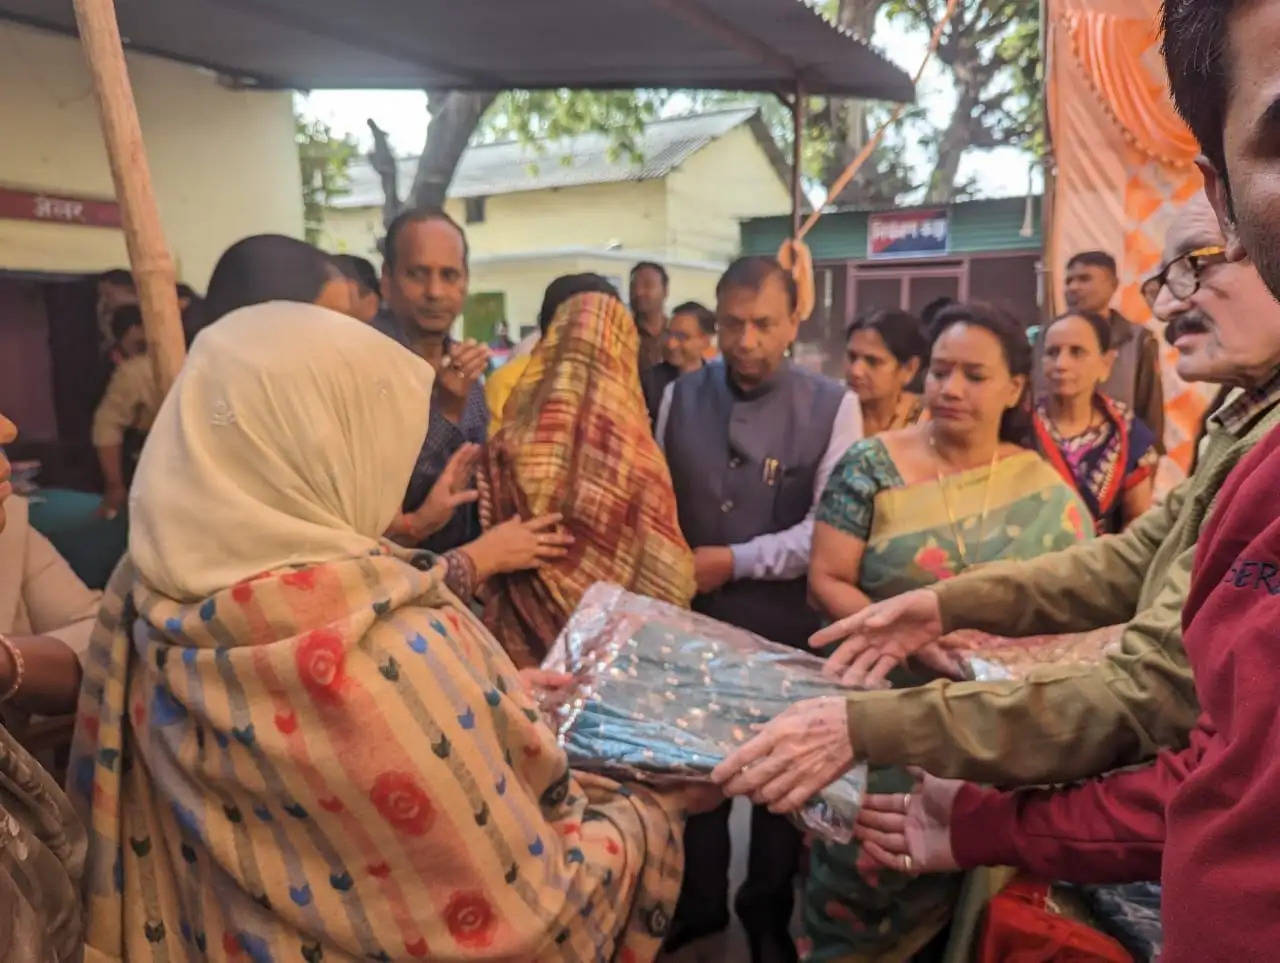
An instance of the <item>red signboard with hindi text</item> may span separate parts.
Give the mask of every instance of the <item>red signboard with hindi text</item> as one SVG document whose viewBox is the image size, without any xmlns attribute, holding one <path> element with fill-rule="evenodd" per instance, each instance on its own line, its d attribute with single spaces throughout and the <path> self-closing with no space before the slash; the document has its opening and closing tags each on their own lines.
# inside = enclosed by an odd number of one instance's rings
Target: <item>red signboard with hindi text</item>
<svg viewBox="0 0 1280 963">
<path fill-rule="evenodd" d="M 949 218 L 945 208 L 870 214 L 868 224 L 868 258 L 884 258 L 923 257 L 948 253 L 949 244 Z"/>
<path fill-rule="evenodd" d="M 51 193 L 0 187 L 0 218 L 111 228 L 120 228 L 122 223 L 119 205 L 113 200 L 104 200 L 70 196 Z"/>
</svg>

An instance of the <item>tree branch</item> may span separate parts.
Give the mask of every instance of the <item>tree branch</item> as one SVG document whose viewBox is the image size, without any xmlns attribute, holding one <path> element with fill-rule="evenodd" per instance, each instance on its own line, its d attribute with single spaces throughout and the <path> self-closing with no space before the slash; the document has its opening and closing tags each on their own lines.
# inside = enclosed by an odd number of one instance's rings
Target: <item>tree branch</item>
<svg viewBox="0 0 1280 963">
<path fill-rule="evenodd" d="M 396 159 L 390 147 L 386 132 L 379 127 L 373 119 L 369 118 L 367 123 L 373 137 L 374 145 L 373 150 L 367 155 L 371 165 L 380 178 L 384 195 L 383 214 L 383 226 L 389 226 L 401 209 L 401 204 L 398 187 L 398 171 Z"/>
</svg>

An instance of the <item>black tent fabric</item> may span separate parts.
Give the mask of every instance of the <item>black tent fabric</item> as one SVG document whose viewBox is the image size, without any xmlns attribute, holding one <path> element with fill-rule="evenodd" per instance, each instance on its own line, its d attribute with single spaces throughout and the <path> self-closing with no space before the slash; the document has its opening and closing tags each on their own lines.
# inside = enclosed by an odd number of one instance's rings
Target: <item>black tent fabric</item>
<svg viewBox="0 0 1280 963">
<path fill-rule="evenodd" d="M 801 0 L 360 0 L 115 0 L 126 47 L 205 67 L 245 86 L 308 89 L 345 88 L 507 89 L 664 87 L 790 92 L 800 83 L 806 92 L 895 101 L 912 100 L 914 93 L 909 77 L 866 45 L 840 30 Z M 67 33 L 75 33 L 71 0 L 0 0 L 0 17 Z"/>
</svg>

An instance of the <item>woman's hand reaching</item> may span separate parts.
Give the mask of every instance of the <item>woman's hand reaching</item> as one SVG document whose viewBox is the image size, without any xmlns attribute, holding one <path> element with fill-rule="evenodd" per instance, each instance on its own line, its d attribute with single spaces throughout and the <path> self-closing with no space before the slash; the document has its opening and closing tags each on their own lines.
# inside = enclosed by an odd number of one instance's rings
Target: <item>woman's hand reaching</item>
<svg viewBox="0 0 1280 963">
<path fill-rule="evenodd" d="M 387 533 L 390 538 L 415 547 L 446 525 L 460 506 L 476 502 L 480 494 L 472 486 L 482 446 L 468 443 L 461 446 L 452 456 L 421 506 L 415 511 L 397 516 Z"/>
<path fill-rule="evenodd" d="M 575 541 L 570 534 L 556 530 L 564 517 L 559 514 L 549 514 L 527 521 L 515 518 L 496 526 L 461 549 L 473 558 L 478 577 L 482 582 L 493 575 L 531 569 L 565 557 Z"/>
<path fill-rule="evenodd" d="M 863 845 L 859 863 L 913 875 L 959 870 L 952 850 L 950 834 L 954 800 L 964 783 L 958 780 L 944 780 L 919 772 L 920 780 L 913 792 L 887 795 L 869 795 L 864 799 L 855 830 L 855 838 Z"/>
</svg>

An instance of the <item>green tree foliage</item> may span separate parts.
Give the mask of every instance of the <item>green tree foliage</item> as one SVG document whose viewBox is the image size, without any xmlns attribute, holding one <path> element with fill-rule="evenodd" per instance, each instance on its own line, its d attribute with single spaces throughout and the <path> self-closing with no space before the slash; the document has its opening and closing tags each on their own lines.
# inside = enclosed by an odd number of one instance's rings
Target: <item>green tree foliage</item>
<svg viewBox="0 0 1280 963">
<path fill-rule="evenodd" d="M 295 113 L 295 134 L 299 158 L 304 209 L 304 227 L 306 240 L 314 245 L 319 243 L 323 232 L 325 209 L 333 200 L 349 191 L 349 167 L 358 150 L 355 140 L 350 137 L 335 137 L 327 124 L 317 119 L 307 119 Z"/>
</svg>

